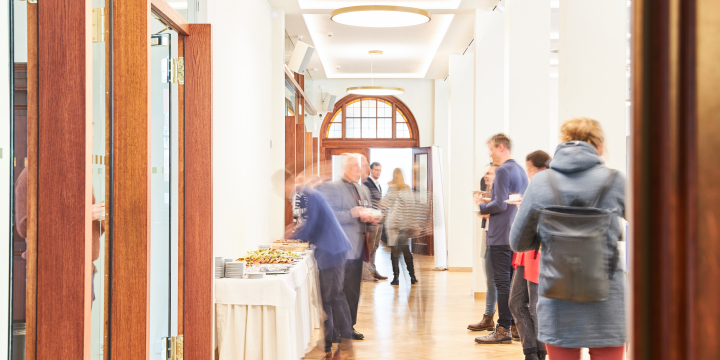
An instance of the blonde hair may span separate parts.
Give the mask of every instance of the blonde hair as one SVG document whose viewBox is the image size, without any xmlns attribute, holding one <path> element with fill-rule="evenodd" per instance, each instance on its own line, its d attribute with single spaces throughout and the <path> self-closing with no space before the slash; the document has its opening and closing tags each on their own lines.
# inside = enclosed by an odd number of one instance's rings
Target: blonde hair
<svg viewBox="0 0 720 360">
<path fill-rule="evenodd" d="M 392 186 L 392 185 L 397 186 L 398 190 L 399 189 L 409 188 L 409 185 L 405 184 L 404 177 L 400 168 L 396 168 L 393 172 L 393 178 L 388 184 Z"/>
<path fill-rule="evenodd" d="M 559 138 L 561 142 L 576 141 L 581 141 L 586 142 L 592 145 L 597 149 L 600 150 L 604 143 L 604 137 L 605 135 L 600 123 L 596 120 L 588 118 L 575 118 L 565 121 L 561 127 Z"/>
</svg>

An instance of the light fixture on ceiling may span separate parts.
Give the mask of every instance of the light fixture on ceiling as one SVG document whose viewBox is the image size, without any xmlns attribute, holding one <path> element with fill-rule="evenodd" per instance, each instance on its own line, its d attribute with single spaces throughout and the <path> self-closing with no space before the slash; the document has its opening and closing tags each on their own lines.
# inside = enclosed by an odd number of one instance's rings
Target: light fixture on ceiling
<svg viewBox="0 0 720 360">
<path fill-rule="evenodd" d="M 372 81 L 371 82 L 371 86 L 350 87 L 346 89 L 349 94 L 375 96 L 398 95 L 404 93 L 404 89 L 395 87 L 374 86 L 374 77 L 371 77 Z M 379 50 L 372 50 L 368 52 L 371 57 L 371 76 L 373 73 L 372 56 L 382 55 L 384 53 Z"/>
<path fill-rule="evenodd" d="M 416 8 L 385 5 L 366 5 L 364 6 L 355 6 L 342 8 L 332 11 L 331 16 L 331 20 L 337 23 L 354 26 L 367 27 L 400 27 L 418 25 L 426 23 L 431 20 L 431 16 L 428 11 Z"/>
</svg>

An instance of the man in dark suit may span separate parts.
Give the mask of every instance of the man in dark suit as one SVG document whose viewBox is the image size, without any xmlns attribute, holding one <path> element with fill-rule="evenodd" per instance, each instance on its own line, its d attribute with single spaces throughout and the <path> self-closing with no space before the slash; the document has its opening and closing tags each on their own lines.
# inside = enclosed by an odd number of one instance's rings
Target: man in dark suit
<svg viewBox="0 0 720 360">
<path fill-rule="evenodd" d="M 351 243 L 352 248 L 348 254 L 345 267 L 343 291 L 346 296 L 350 311 L 352 326 L 356 324 L 362 277 L 364 250 L 364 243 L 366 224 L 379 222 L 380 218 L 376 218 L 372 213 L 368 211 L 371 206 L 370 194 L 365 187 L 360 185 L 361 174 L 360 159 L 356 154 L 348 154 L 343 164 L 343 175 L 342 179 L 326 183 L 318 188 L 327 200 L 343 230 Z M 361 340 L 365 337 L 353 328 L 352 339 Z"/>
<path fill-rule="evenodd" d="M 363 280 L 368 281 L 387 280 L 387 278 L 378 273 L 375 264 L 375 255 L 380 243 L 383 227 L 382 222 L 375 225 L 369 225 L 367 228 L 369 239 L 368 245 L 369 257 L 369 261 L 365 264 L 365 268 L 363 276 Z M 382 165 L 377 162 L 373 162 L 370 166 L 370 175 L 364 180 L 363 185 L 369 189 L 372 202 L 372 209 L 381 210 L 380 201 L 382 198 L 382 188 L 379 179 L 382 169 Z"/>
</svg>

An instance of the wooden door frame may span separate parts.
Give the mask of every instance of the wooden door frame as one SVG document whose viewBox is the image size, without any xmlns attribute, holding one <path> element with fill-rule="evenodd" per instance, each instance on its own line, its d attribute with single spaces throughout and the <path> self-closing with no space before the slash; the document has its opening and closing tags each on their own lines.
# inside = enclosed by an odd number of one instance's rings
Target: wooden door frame
<svg viewBox="0 0 720 360">
<path fill-rule="evenodd" d="M 212 106 L 211 33 L 209 24 L 189 24 L 164 0 L 125 0 L 112 2 L 112 11 L 108 14 L 112 19 L 113 135 L 111 145 L 113 167 L 111 185 L 113 200 L 110 212 L 113 224 L 110 228 L 113 235 L 110 272 L 112 297 L 108 329 L 111 359 L 148 359 L 152 342 L 149 338 L 150 216 L 150 37 L 151 11 L 178 33 L 179 56 L 185 56 L 185 85 L 178 85 L 180 104 L 178 138 L 179 233 L 178 244 L 178 333 L 186 335 L 184 349 L 186 358 L 204 358 L 212 355 L 212 161 Z M 193 257 L 185 256 L 189 251 Z"/>
<path fill-rule="evenodd" d="M 210 24 L 190 24 L 189 28 L 191 35 L 185 38 L 185 95 L 184 144 L 184 191 L 184 225 L 184 247 L 183 254 L 193 254 L 182 258 L 184 273 L 184 305 L 179 305 L 180 319 L 183 319 L 184 351 L 186 359 L 211 359 L 213 355 L 213 253 L 213 202 L 212 133 L 213 129 L 212 116 L 212 33 Z"/>
<path fill-rule="evenodd" d="M 89 351 L 91 302 L 90 295 L 92 264 L 91 205 L 92 194 L 91 167 L 92 105 L 90 89 L 92 85 L 91 69 L 92 57 L 89 29 L 91 1 L 57 0 L 57 1 L 27 4 L 28 42 L 28 243 L 26 323 L 26 359 L 64 358 L 84 358 Z M 58 329 L 63 329 L 62 340 L 58 338 Z M 63 54 L 62 59 L 56 58 L 59 53 Z"/>
<path fill-rule="evenodd" d="M 652 359 L 662 360 L 679 359 L 696 360 L 714 358 L 720 350 L 720 343 L 704 340 L 720 331 L 720 311 L 717 307 L 720 291 L 717 282 L 720 272 L 716 262 L 720 254 L 720 234 L 717 223 L 720 218 L 720 171 L 717 166 L 717 155 L 720 150 L 720 122 L 718 116 L 720 105 L 717 95 L 720 71 L 717 66 L 720 11 L 715 2 L 707 0 L 659 1 L 635 0 L 633 4 L 633 90 L 631 226 L 632 336 L 632 357 L 637 360 Z"/>
</svg>

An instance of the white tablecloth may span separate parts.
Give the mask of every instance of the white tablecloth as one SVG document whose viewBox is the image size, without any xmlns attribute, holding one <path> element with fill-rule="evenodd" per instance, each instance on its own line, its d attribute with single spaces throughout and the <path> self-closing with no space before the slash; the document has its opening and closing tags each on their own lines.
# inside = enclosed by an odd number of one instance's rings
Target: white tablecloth
<svg viewBox="0 0 720 360">
<path fill-rule="evenodd" d="M 320 326 L 320 304 L 317 274 L 317 270 L 312 253 L 307 256 L 286 275 L 267 276 L 263 279 L 215 279 L 216 327 L 216 340 L 221 360 L 245 359 L 250 360 L 299 359 L 305 355 L 305 351 L 311 339 L 313 329 Z"/>
</svg>

